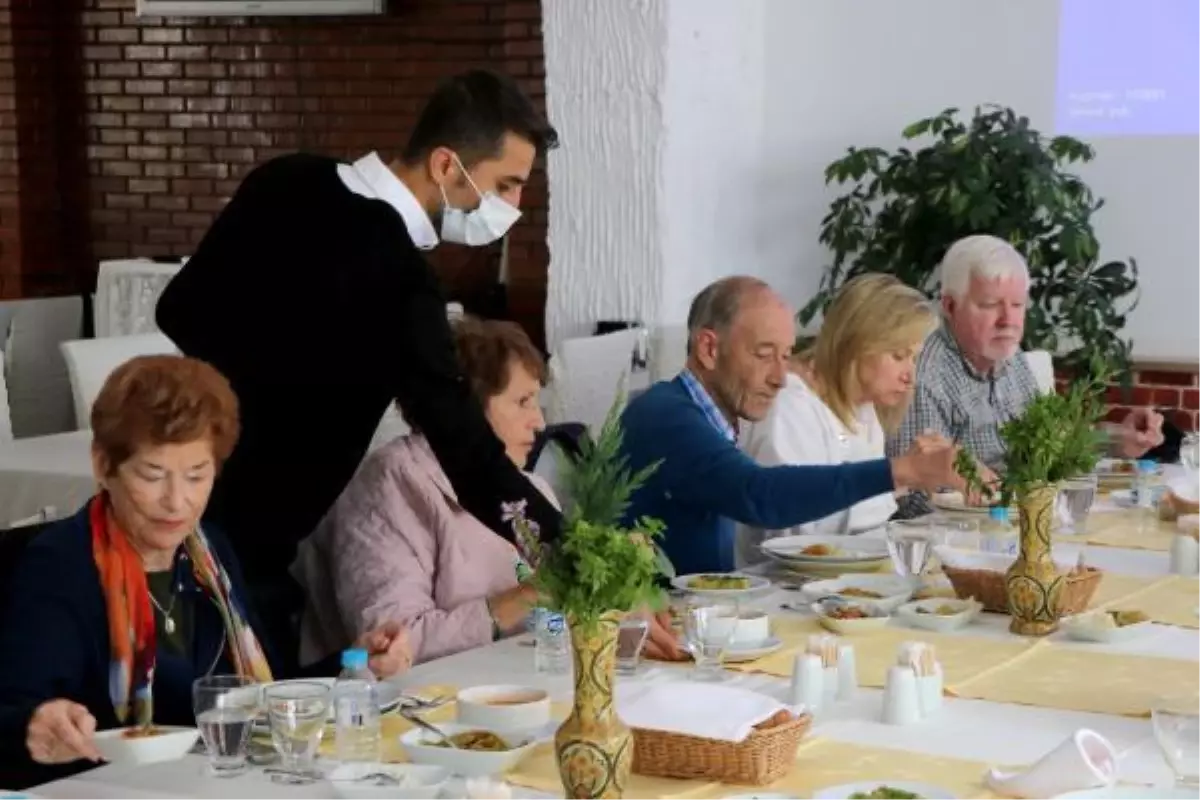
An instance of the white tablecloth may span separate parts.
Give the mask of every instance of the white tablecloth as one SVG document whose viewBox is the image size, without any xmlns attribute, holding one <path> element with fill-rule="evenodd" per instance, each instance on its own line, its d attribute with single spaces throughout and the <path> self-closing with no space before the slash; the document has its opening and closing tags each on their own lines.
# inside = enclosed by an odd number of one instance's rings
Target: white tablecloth
<svg viewBox="0 0 1200 800">
<path fill-rule="evenodd" d="M 20 439 L 0 444 L 0 528 L 8 527 L 10 523 L 33 516 L 46 507 L 54 507 L 59 517 L 71 515 L 95 492 L 95 486 L 90 459 L 91 431 L 72 431 L 66 433 Z"/>
<path fill-rule="evenodd" d="M 1033 762 L 1080 727 L 1091 728 L 1110 740 L 1123 755 L 1120 766 L 1120 780 L 1148 784 L 1168 784 L 1173 778 L 1154 744 L 1149 720 L 950 698 L 938 718 L 907 727 L 886 726 L 879 721 L 881 691 L 863 688 L 857 698 L 818 715 L 813 734 L 833 739 L 1005 765 Z M 260 771 L 229 779 L 208 778 L 202 757 L 189 757 L 182 762 L 135 768 L 109 765 L 81 776 L 36 788 L 35 795 L 60 798 L 97 797 L 330 797 L 333 790 L 326 782 L 297 788 L 272 785 Z M 405 689 L 433 684 L 470 685 L 510 683 L 543 687 L 559 700 L 571 699 L 570 677 L 537 675 L 533 669 L 533 649 L 525 636 L 420 665 L 396 681 Z M 1087 648 L 1193 660 L 1200 654 L 1200 636 L 1196 630 L 1158 626 L 1154 633 L 1122 645 L 1071 645 Z M 1089 561 L 1105 569 L 1134 574 L 1166 574 L 1166 554 L 1098 547 L 1089 549 Z M 736 684 L 784 697 L 787 682 L 770 676 L 737 673 L 732 679 Z M 986 614 L 982 623 L 966 629 L 964 635 L 1008 637 L 1005 618 Z M 779 606 L 799 597 L 794 591 L 776 591 L 756 603 L 774 614 L 786 614 Z M 670 668 L 655 666 L 635 678 L 618 680 L 618 692 L 631 681 L 663 680 Z M 536 797 L 541 795 L 517 789 L 514 796 Z M 864 780 L 883 779 L 887 776 L 862 776 Z"/>
</svg>

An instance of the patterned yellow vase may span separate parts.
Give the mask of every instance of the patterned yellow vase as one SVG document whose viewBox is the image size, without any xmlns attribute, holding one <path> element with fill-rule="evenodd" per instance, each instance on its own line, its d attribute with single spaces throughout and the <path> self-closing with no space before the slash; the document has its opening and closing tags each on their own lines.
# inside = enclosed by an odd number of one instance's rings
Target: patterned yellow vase
<svg viewBox="0 0 1200 800">
<path fill-rule="evenodd" d="M 1030 490 L 1018 498 L 1020 525 L 1020 554 L 1006 573 L 1006 587 L 1009 613 L 1012 617 L 1010 629 L 1015 635 L 1042 636 L 1056 631 L 1061 613 L 1062 596 L 1067 578 L 1059 572 L 1051 557 L 1051 534 L 1057 486 L 1040 486 Z"/>
<path fill-rule="evenodd" d="M 556 732 L 555 743 L 559 772 L 567 798 L 622 798 L 631 770 L 633 753 L 633 733 L 618 717 L 614 709 L 613 692 L 616 652 L 621 614 L 609 613 L 590 626 L 570 624 L 574 664 L 574 699 L 572 712 Z"/>
</svg>

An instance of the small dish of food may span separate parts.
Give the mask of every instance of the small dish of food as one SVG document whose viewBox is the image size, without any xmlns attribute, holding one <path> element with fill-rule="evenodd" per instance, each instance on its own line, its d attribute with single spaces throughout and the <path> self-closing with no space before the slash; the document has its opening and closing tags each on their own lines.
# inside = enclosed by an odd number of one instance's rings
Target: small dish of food
<svg viewBox="0 0 1200 800">
<path fill-rule="evenodd" d="M 550 721 L 551 704 L 548 693 L 542 689 L 513 685 L 487 685 L 467 688 L 457 694 L 457 721 L 463 725 L 501 732 L 533 732 L 545 727 Z"/>
<path fill-rule="evenodd" d="M 688 593 L 728 598 L 753 594 L 770 588 L 770 581 L 760 576 L 745 575 L 737 573 L 706 573 L 681 576 L 672 579 L 672 587 Z"/>
<path fill-rule="evenodd" d="M 95 734 L 96 748 L 107 762 L 116 764 L 141 765 L 176 760 L 186 756 L 199 738 L 199 729 L 183 727 L 154 725 L 145 728 L 141 725 L 100 731 Z"/>
<path fill-rule="evenodd" d="M 454 774 L 464 777 L 484 777 L 505 773 L 522 760 L 537 743 L 539 737 L 532 733 L 511 733 L 494 731 L 477 726 L 447 723 L 436 726 L 446 734 L 453 746 L 441 740 L 432 733 L 416 727 L 400 736 L 400 743 L 411 763 L 445 767 Z"/>
<path fill-rule="evenodd" d="M 841 635 L 851 635 L 871 632 L 883 628 L 888 623 L 889 615 L 877 606 L 860 603 L 848 602 L 835 598 L 814 603 L 811 607 L 813 613 L 817 615 L 819 623 L 828 630 Z"/>
<path fill-rule="evenodd" d="M 347 800 L 382 800 L 438 797 L 443 786 L 449 781 L 451 774 L 447 768 L 425 765 L 382 763 L 354 763 L 337 765 L 327 775 L 337 797 Z"/>
<path fill-rule="evenodd" d="M 1100 643 L 1113 643 L 1125 641 L 1144 634 L 1152 629 L 1153 623 L 1149 616 L 1139 610 L 1129 609 L 1118 610 L 1114 609 L 1093 611 L 1064 618 L 1059 625 L 1067 637 L 1080 641 Z"/>
<path fill-rule="evenodd" d="M 937 632 L 948 632 L 962 628 L 974 620 L 982 610 L 982 603 L 972 599 L 933 598 L 904 604 L 897 609 L 896 616 L 907 625 Z"/>
<path fill-rule="evenodd" d="M 803 589 L 804 594 L 814 600 L 831 597 L 877 606 L 885 611 L 891 611 L 910 599 L 915 586 L 911 580 L 903 576 L 862 574 L 863 575 L 846 575 L 836 579 L 814 581 L 805 585 Z"/>
<path fill-rule="evenodd" d="M 818 791 L 812 795 L 815 800 L 954 800 L 955 794 L 945 789 L 928 784 L 905 781 L 875 781 L 850 784 L 826 788 Z"/>
</svg>

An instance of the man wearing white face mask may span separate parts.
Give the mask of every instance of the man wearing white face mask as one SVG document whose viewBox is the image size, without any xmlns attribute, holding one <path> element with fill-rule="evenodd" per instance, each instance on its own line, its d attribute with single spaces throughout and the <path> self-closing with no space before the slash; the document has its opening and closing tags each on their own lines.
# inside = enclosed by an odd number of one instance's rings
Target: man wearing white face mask
<svg viewBox="0 0 1200 800">
<path fill-rule="evenodd" d="M 478 247 L 500 239 L 519 218 L 519 198 L 537 157 L 557 144 L 557 134 L 509 78 L 487 71 L 473 71 L 450 78 L 436 90 L 419 117 L 401 157 L 387 164 L 374 152 L 350 164 L 312 155 L 286 155 L 251 171 L 157 305 L 158 326 L 187 354 L 212 363 L 232 382 L 242 409 L 242 436 L 217 483 L 208 509 L 230 535 L 270 639 L 284 643 L 288 660 L 296 658 L 294 618 L 303 598 L 287 573 L 299 541 L 310 533 L 353 475 L 389 402 L 396 401 L 410 425 L 425 435 L 452 484 L 457 502 L 503 537 L 513 539 L 511 524 L 502 520 L 501 503 L 526 500 L 526 514 L 549 537 L 557 532 L 561 516 L 508 458 L 458 368 L 444 299 L 423 253 L 444 240 Z"/>
</svg>

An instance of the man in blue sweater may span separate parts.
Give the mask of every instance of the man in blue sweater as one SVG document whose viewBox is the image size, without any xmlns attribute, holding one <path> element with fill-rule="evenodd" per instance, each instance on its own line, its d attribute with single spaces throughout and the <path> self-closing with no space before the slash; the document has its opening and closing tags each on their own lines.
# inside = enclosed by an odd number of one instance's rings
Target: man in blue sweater
<svg viewBox="0 0 1200 800">
<path fill-rule="evenodd" d="M 792 310 L 769 286 L 753 277 L 734 276 L 712 284 L 695 297 L 688 315 L 688 356 L 684 370 L 674 380 L 659 382 L 629 404 L 623 415 L 625 453 L 633 470 L 661 460 L 659 468 L 632 498 L 626 521 L 645 516 L 661 519 L 667 526 L 663 547 L 680 574 L 734 570 L 735 522 L 768 529 L 782 529 L 819 519 L 868 498 L 902 488 L 932 489 L 961 484 L 953 468 L 955 449 L 943 440 L 921 439 L 901 457 L 829 466 L 760 466 L 737 448 L 737 428 L 740 420 L 756 421 L 764 417 L 784 381 L 795 337 Z"/>
</svg>

